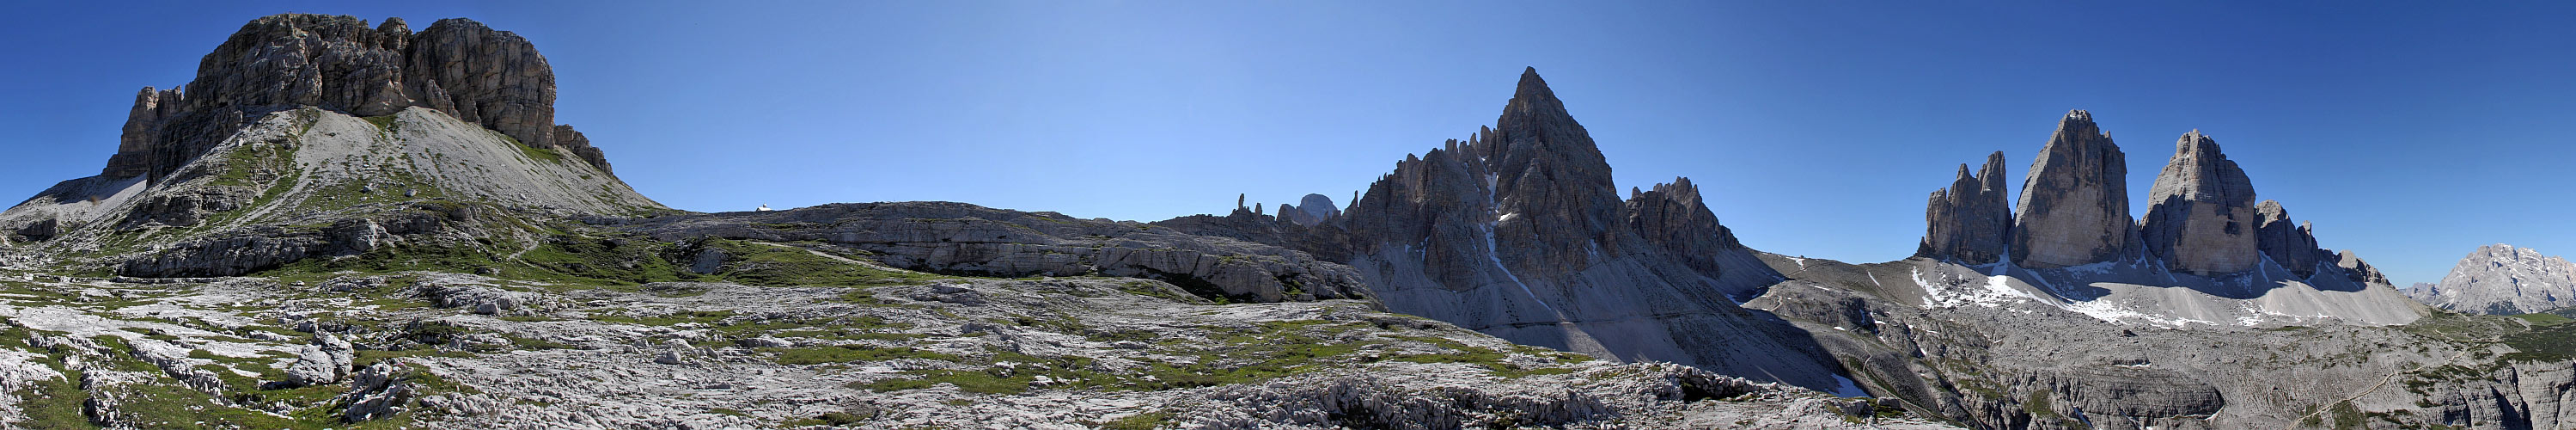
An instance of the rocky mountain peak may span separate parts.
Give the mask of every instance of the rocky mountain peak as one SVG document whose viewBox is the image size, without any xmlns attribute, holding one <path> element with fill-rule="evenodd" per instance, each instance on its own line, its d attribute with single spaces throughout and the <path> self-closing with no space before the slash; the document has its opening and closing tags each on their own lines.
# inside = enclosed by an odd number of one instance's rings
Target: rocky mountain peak
<svg viewBox="0 0 2576 430">
<path fill-rule="evenodd" d="M 1577 123 L 1535 70 L 1526 68 L 1513 95 L 1494 127 L 1471 139 L 1466 147 L 1482 157 L 1474 161 L 1484 166 L 1498 216 L 1492 229 L 1505 247 L 1545 250 L 1524 257 L 1543 257 L 1544 261 L 1505 261 L 1510 263 L 1540 266 L 1555 272 L 1575 272 L 1595 262 L 1586 249 L 1618 249 L 1621 200 L 1612 181 L 1611 169 L 1584 127 Z"/>
<path fill-rule="evenodd" d="M 2052 268 L 2116 260 L 2130 254 L 2135 245 L 2133 223 L 2127 210 L 2125 157 L 2109 135 L 2101 132 L 2088 112 L 2075 109 L 2065 116 L 2040 153 L 2035 157 L 2014 212 L 2010 251 L 2016 265 L 2033 268 Z"/>
<path fill-rule="evenodd" d="M 356 17 L 306 14 L 281 14 L 254 19 L 201 60 L 195 80 L 178 90 L 144 89 L 131 112 L 117 151 L 101 174 L 112 179 L 147 175 L 157 181 L 220 142 L 234 130 L 271 112 L 307 105 L 360 117 L 382 117 L 414 106 L 431 108 L 460 120 L 494 130 L 534 149 L 562 148 L 605 172 L 608 165 L 595 147 L 568 127 L 554 124 L 555 78 L 548 63 L 525 38 L 466 19 L 443 19 L 416 34 L 398 18 L 372 28 Z"/>
<path fill-rule="evenodd" d="M 2175 153 L 2161 172 L 2150 193 L 2150 207 L 2141 233 L 2149 252 L 2165 261 L 2172 270 L 2205 275 L 2243 272 L 2255 268 L 2260 262 L 2256 231 L 2258 219 L 2254 189 L 2244 172 L 2223 154 L 2215 140 L 2195 129 L 2178 139 Z"/>
<path fill-rule="evenodd" d="M 2429 289 L 2421 288 L 2411 291 L 2417 298 L 2437 307 L 2465 312 L 2495 314 L 2514 314 L 2546 311 L 2576 305 L 2576 265 L 2562 257 L 2546 255 L 2534 249 L 2498 243 L 2479 247 L 2462 258 L 2441 281 Z"/>
<path fill-rule="evenodd" d="M 1793 341 L 1769 336 L 1771 326 L 1734 305 L 1782 278 L 1736 241 L 1703 202 L 1695 183 L 1683 178 L 1622 197 L 1612 183 L 1610 168 L 1592 139 L 1533 69 L 1525 69 L 1515 93 L 1494 125 L 1404 160 L 1368 188 L 1330 233 L 1346 233 L 1347 250 L 1312 252 L 1318 255 L 1347 254 L 1389 309 L 1425 316 L 1513 340 L 1607 357 L 1665 360 L 1713 368 L 1753 371 L 1803 385 L 1830 384 L 1829 375 Z"/>
<path fill-rule="evenodd" d="M 1927 231 L 1916 252 L 1917 257 L 1954 260 L 1969 264 L 1984 264 L 1999 261 L 2003 256 L 2011 224 L 2012 215 L 2006 201 L 2002 151 L 1991 153 L 1976 174 L 1971 174 L 1966 164 L 1960 165 L 1953 182 L 1949 187 L 1933 192 L 1927 205 Z"/>
</svg>

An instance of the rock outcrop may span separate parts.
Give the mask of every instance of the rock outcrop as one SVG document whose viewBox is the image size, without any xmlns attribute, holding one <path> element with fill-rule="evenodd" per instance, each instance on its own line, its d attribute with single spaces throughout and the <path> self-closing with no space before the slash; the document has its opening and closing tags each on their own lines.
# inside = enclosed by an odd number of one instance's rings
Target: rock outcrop
<svg viewBox="0 0 2576 430">
<path fill-rule="evenodd" d="M 1748 251 L 1703 202 L 1698 188 L 1687 178 L 1676 177 L 1673 182 L 1654 185 L 1651 190 L 1639 191 L 1633 187 L 1626 203 L 1627 225 L 1643 240 L 1653 247 L 1680 259 L 1690 267 L 1705 273 L 1721 273 L 1725 270 L 1723 256 Z"/>
<path fill-rule="evenodd" d="M 1051 212 L 1027 213 L 945 202 L 831 204 L 782 211 L 744 212 L 660 217 L 631 227 L 660 239 L 675 241 L 706 237 L 781 242 L 813 241 L 853 247 L 870 253 L 875 262 L 898 268 L 943 273 L 1009 277 L 1094 275 L 1161 279 L 1209 298 L 1248 302 L 1269 302 L 1368 297 L 1362 278 L 1349 267 L 1286 248 L 1220 237 L 1202 236 L 1141 223 L 1075 219 Z"/>
<path fill-rule="evenodd" d="M 1918 246 L 1916 257 L 1952 260 L 1967 264 L 1985 264 L 1997 262 L 2003 258 L 2012 225 L 2012 213 L 2007 201 L 2003 153 L 1999 151 L 1990 155 L 1977 173 L 1972 175 L 1966 164 L 1961 164 L 1952 185 L 1932 193 L 1927 204 L 1927 232 Z"/>
<path fill-rule="evenodd" d="M 2162 171 L 2150 192 L 2150 206 L 2140 233 L 2147 250 L 2167 264 L 2170 270 L 2207 276 L 2242 272 L 2253 269 L 2260 263 L 2255 192 L 2244 172 L 2221 152 L 2215 140 L 2195 130 L 2178 139 L 2176 153 Z"/>
<path fill-rule="evenodd" d="M 2053 268 L 2117 260 L 2134 254 L 2137 240 L 2127 206 L 2125 157 L 2108 134 L 2101 132 L 2087 111 L 2075 110 L 2066 115 L 2031 167 L 2014 211 L 2010 247 L 2014 264 L 2030 268 Z"/>
<path fill-rule="evenodd" d="M 2576 264 L 2558 256 L 2547 256 L 2533 249 L 2500 244 L 2481 247 L 2465 256 L 2432 288 L 2417 292 L 2416 298 L 2436 307 L 2464 312 L 2490 314 L 2514 314 L 2540 312 L 2576 305 Z"/>
<path fill-rule="evenodd" d="M 2311 276 L 2320 271 L 2320 263 L 2336 257 L 2320 248 L 2314 235 L 2312 224 L 2304 222 L 2293 224 L 2285 209 L 2277 201 L 2265 200 L 2256 206 L 2256 221 L 2257 247 L 2269 259 L 2295 275 L 2303 278 Z"/>
<path fill-rule="evenodd" d="M 219 143 L 234 129 L 273 111 L 308 105 L 361 117 L 388 116 L 408 107 L 426 107 L 499 132 L 529 147 L 548 149 L 563 147 L 587 160 L 597 160 L 595 149 L 577 135 L 559 140 L 554 122 L 555 77 L 548 63 L 527 40 L 511 32 L 493 30 L 469 19 L 444 19 L 415 34 L 401 18 L 390 18 L 374 29 L 355 17 L 302 14 L 284 14 L 259 18 L 247 24 L 201 61 L 196 78 L 182 89 L 159 90 L 147 87 L 138 94 L 116 152 L 101 174 L 110 178 L 145 176 L 157 181 Z"/>
</svg>

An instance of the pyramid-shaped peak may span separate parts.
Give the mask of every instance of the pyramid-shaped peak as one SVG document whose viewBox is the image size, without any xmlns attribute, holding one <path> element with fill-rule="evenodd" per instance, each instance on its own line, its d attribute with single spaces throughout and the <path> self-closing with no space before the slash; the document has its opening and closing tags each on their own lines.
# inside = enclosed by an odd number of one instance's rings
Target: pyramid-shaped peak
<svg viewBox="0 0 2576 430">
<path fill-rule="evenodd" d="M 1508 102 L 1506 116 L 1517 114 L 1553 117 L 1570 117 L 1563 105 L 1533 67 L 1528 67 L 1520 77 L 1513 98 Z"/>
<path fill-rule="evenodd" d="M 2073 109 L 2065 116 L 2065 121 L 2072 122 L 2084 122 L 2089 123 L 2093 121 L 2088 111 L 2079 109 Z"/>
</svg>

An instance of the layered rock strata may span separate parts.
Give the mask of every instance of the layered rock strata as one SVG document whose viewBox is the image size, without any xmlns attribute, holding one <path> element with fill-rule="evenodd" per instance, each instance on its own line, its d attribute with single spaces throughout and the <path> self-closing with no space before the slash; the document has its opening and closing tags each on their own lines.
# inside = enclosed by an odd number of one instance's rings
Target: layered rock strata
<svg viewBox="0 0 2576 430">
<path fill-rule="evenodd" d="M 675 241 L 706 237 L 782 242 L 816 241 L 869 251 L 869 258 L 892 267 L 942 273 L 1011 277 L 1094 275 L 1162 279 L 1204 296 L 1242 302 L 1269 302 L 1368 297 L 1362 278 L 1349 267 L 1286 248 L 1219 237 L 1195 235 L 1139 223 L 1075 219 L 1050 212 L 1028 213 L 945 202 L 907 202 L 863 204 L 832 204 L 783 211 L 743 212 L 659 217 L 630 227 L 661 240 Z"/>
<path fill-rule="evenodd" d="M 599 161 L 598 151 L 578 135 L 559 137 L 554 122 L 555 78 L 548 63 L 527 40 L 511 32 L 493 30 L 472 20 L 446 18 L 415 34 L 401 18 L 391 18 L 373 29 L 355 17 L 299 14 L 262 17 L 247 24 L 201 61 L 196 79 L 181 89 L 143 89 L 138 95 L 116 152 L 100 175 L 110 178 L 145 176 L 157 181 L 217 144 L 234 129 L 271 111 L 309 105 L 362 117 L 389 116 L 407 107 L 426 107 L 499 132 L 526 146 L 543 149 L 563 148 L 586 160 Z M 606 163 L 594 163 L 605 172 Z"/>
<path fill-rule="evenodd" d="M 2012 214 L 2007 202 L 2002 152 L 1991 153 L 1976 175 L 1970 172 L 1966 164 L 1961 164 L 1952 185 L 1932 193 L 1927 204 L 1927 232 L 1918 246 L 1917 257 L 1952 260 L 1968 264 L 1985 264 L 1997 262 L 2003 258 L 2012 224 Z"/>
<path fill-rule="evenodd" d="M 2221 152 L 2215 140 L 2195 130 L 2178 139 L 2176 152 L 2162 171 L 2150 193 L 2150 205 L 2141 233 L 2147 250 L 2167 264 L 2170 270 L 2203 275 L 2238 273 L 2253 269 L 2259 264 L 2256 202 L 2254 189 L 2244 172 Z"/>
<path fill-rule="evenodd" d="M 2014 211 L 2010 245 L 2013 262 L 2023 268 L 2053 268 L 2117 260 L 2133 254 L 2136 239 L 2128 209 L 2125 182 L 2127 172 L 2124 156 L 2109 134 L 2102 133 L 2087 111 L 2075 110 L 2066 115 L 2031 167 Z"/>
</svg>

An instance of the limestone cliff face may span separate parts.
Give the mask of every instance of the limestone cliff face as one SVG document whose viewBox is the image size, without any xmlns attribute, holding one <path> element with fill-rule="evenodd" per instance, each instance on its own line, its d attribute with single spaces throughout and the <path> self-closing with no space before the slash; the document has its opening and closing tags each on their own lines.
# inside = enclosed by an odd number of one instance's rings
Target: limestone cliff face
<svg viewBox="0 0 2576 430">
<path fill-rule="evenodd" d="M 2321 262 L 2335 258 L 2332 254 L 2319 248 L 2313 233 L 2313 226 L 2304 222 L 2293 224 L 2282 205 L 2272 200 L 2265 200 L 2256 206 L 2258 220 L 2256 230 L 2258 236 L 2257 247 L 2263 254 L 2296 276 L 2308 277 L 2319 271 Z"/>
<path fill-rule="evenodd" d="M 2175 154 L 2160 174 L 2150 193 L 2150 207 L 2140 234 L 2148 251 L 2165 262 L 2171 270 L 2202 275 L 2237 273 L 2253 269 L 2259 264 L 2256 203 L 2255 193 L 2245 173 L 2221 152 L 2215 140 L 2195 130 L 2179 138 Z"/>
<path fill-rule="evenodd" d="M 1445 321 L 1519 342 L 1626 360 L 1661 360 L 1813 387 L 1831 388 L 1831 367 L 1811 341 L 1780 323 L 1751 314 L 1736 305 L 1781 278 L 1735 241 L 1700 200 L 1696 186 L 1684 180 L 1636 191 L 1624 202 L 1615 191 L 1608 165 L 1588 134 L 1534 70 L 1528 70 L 1495 125 L 1418 156 L 1409 156 L 1369 188 L 1344 215 L 1320 230 L 1344 232 L 1342 250 L 1311 250 L 1315 255 L 1345 254 L 1388 309 Z"/>
<path fill-rule="evenodd" d="M 2022 267 L 2051 268 L 2117 260 L 2133 253 L 2136 242 L 2125 187 L 2126 170 L 2125 157 L 2108 134 L 2102 133 L 2086 111 L 2074 110 L 2064 117 L 2046 146 L 2035 159 L 2017 202 L 2010 244 L 2013 262 Z"/>
<path fill-rule="evenodd" d="M 2012 223 L 2012 215 L 2006 200 L 2002 151 L 1991 153 L 1977 174 L 1972 175 L 1965 164 L 1960 165 L 1952 186 L 1933 192 L 1927 207 L 1927 232 L 1918 247 L 1917 257 L 1953 260 L 1968 264 L 1989 264 L 2003 259 Z"/>
<path fill-rule="evenodd" d="M 468 216 L 418 216 L 451 208 L 505 208 L 515 216 L 574 217 L 633 216 L 668 211 L 611 175 L 604 155 L 571 127 L 553 124 L 554 75 L 526 39 L 463 19 L 443 20 L 416 34 L 399 18 L 374 26 L 353 17 L 289 14 L 254 19 L 201 59 L 195 79 L 182 90 L 146 88 L 137 94 L 115 152 L 99 175 L 66 181 L 0 213 L 0 227 L 17 239 L 43 238 L 47 249 L 82 249 L 102 241 L 133 244 L 133 252 L 93 258 L 126 276 L 234 276 L 312 258 L 356 256 L 384 246 L 449 246 L 485 250 L 512 239 L 514 223 Z M 434 217 L 456 222 L 435 225 L 420 221 Z"/>
<path fill-rule="evenodd" d="M 138 96 L 120 140 L 119 149 L 101 173 L 110 179 L 146 176 L 157 181 L 222 141 L 235 129 L 270 112 L 308 105 L 366 118 L 391 115 L 407 107 L 427 107 L 472 124 L 491 129 L 531 147 L 549 149 L 562 147 L 586 160 L 601 161 L 596 149 L 576 134 L 560 139 L 554 122 L 555 78 L 547 62 L 525 38 L 466 19 L 445 19 L 416 34 L 398 17 L 373 28 L 355 17 L 283 13 L 251 21 L 201 61 L 196 78 L 182 89 L 159 90 L 146 87 Z M 606 163 L 594 163 L 605 172 Z"/>
<path fill-rule="evenodd" d="M 1726 262 L 1720 257 L 1747 251 L 1727 227 L 1723 226 L 1703 201 L 1697 187 L 1687 178 L 1675 178 L 1673 182 L 1654 185 L 1651 190 L 1641 191 L 1632 188 L 1631 195 L 1625 204 L 1626 224 L 1643 240 L 1654 248 L 1679 258 L 1691 268 L 1708 273 L 1723 273 Z"/>
</svg>

